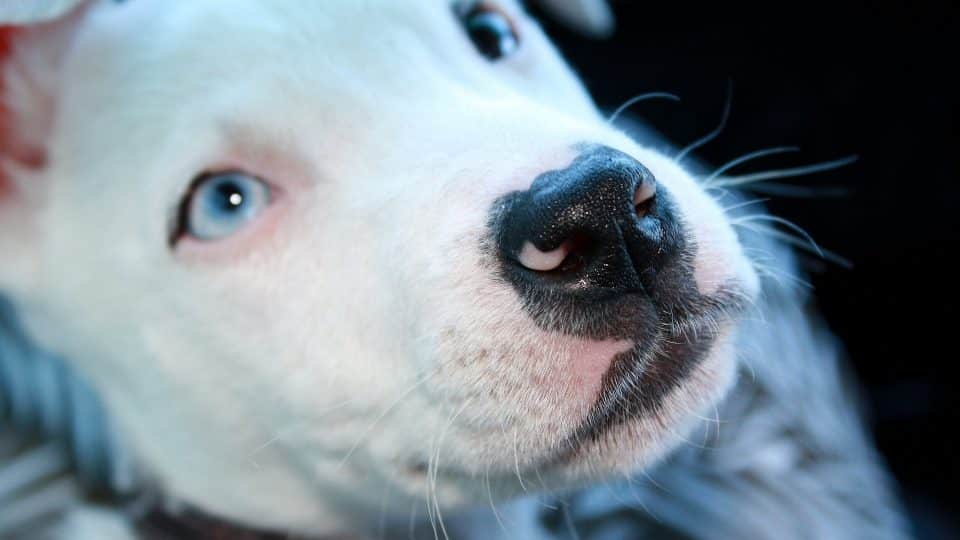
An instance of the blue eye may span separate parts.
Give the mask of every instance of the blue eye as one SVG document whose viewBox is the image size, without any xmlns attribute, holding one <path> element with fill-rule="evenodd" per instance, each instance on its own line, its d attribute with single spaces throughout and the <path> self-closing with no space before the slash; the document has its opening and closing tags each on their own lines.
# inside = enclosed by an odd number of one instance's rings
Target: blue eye
<svg viewBox="0 0 960 540">
<path fill-rule="evenodd" d="M 206 175 L 197 180 L 181 208 L 180 224 L 177 236 L 189 235 L 199 240 L 209 242 L 219 240 L 235 234 L 250 222 L 257 218 L 271 203 L 271 189 L 265 182 L 257 178 L 241 172 L 226 172 Z"/>
</svg>

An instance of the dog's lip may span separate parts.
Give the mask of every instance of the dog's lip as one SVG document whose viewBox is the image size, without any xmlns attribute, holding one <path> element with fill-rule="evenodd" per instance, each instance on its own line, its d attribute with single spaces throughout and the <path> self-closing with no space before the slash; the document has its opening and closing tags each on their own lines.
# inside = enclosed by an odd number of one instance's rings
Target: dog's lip
<svg viewBox="0 0 960 540">
<path fill-rule="evenodd" d="M 604 436 L 630 423 L 639 421 L 657 406 L 641 400 L 634 400 L 635 395 L 614 395 L 614 389 L 604 387 L 592 412 L 577 428 L 553 446 L 556 450 L 543 456 L 519 472 L 534 471 L 539 473 L 558 472 L 575 465 L 585 458 L 587 452 L 596 451 L 598 441 Z M 702 334 L 686 344 L 704 346 L 708 349 L 715 343 L 715 337 Z M 614 386 L 620 387 L 641 384 L 621 376 Z M 637 359 L 629 357 L 633 351 L 624 354 L 613 362 L 637 363 Z M 671 344 L 664 348 L 669 349 L 681 344 Z M 678 385 L 687 379 L 681 376 Z M 663 399 L 657 396 L 656 400 Z M 664 364 L 668 366 L 677 364 Z"/>
<path fill-rule="evenodd" d="M 557 452 L 541 460 L 538 468 L 545 470 L 560 468 L 574 463 L 596 441 L 618 426 L 638 421 L 655 410 L 671 391 L 687 381 L 692 370 L 712 352 L 726 325 L 732 324 L 747 309 L 748 303 L 739 286 L 730 282 L 714 299 L 712 303 L 697 312 L 672 322 L 670 330 L 645 343 L 637 342 L 634 347 L 613 359 L 604 377 L 604 382 L 592 410 L 578 427 L 555 446 Z M 646 393 L 635 392 L 635 388 L 649 388 L 654 391 Z"/>
<path fill-rule="evenodd" d="M 745 308 L 739 300 L 732 300 L 736 295 L 732 293 L 728 304 L 718 304 L 687 320 L 677 321 L 672 330 L 659 337 L 653 345 L 644 350 L 642 344 L 616 358 L 604 378 L 604 385 L 593 409 L 578 429 L 574 430 L 558 447 L 562 449 L 549 462 L 549 466 L 558 467 L 575 462 L 590 445 L 615 428 L 641 419 L 653 412 L 672 391 L 686 382 L 692 372 L 713 350 L 723 331 L 721 321 L 733 322 L 738 314 Z M 649 388 L 650 392 L 637 392 L 638 389 Z"/>
</svg>

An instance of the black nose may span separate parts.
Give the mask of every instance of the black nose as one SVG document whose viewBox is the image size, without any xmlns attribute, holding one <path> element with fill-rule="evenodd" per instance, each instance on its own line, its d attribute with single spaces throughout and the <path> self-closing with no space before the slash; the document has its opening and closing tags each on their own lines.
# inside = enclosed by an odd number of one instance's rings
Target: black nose
<svg viewBox="0 0 960 540">
<path fill-rule="evenodd" d="M 526 287 L 605 293 L 643 292 L 653 294 L 660 273 L 677 260 L 683 243 L 682 231 L 675 214 L 670 196 L 647 168 L 629 155 L 605 146 L 587 146 L 568 168 L 549 172 L 537 177 L 528 191 L 512 193 L 500 200 L 493 220 L 501 256 L 511 269 L 512 278 L 520 280 Z"/>
</svg>

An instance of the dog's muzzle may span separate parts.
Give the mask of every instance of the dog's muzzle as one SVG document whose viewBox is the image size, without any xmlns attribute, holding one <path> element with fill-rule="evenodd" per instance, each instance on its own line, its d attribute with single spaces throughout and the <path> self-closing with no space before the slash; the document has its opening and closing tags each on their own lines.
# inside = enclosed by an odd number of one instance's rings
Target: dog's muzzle
<svg viewBox="0 0 960 540">
<path fill-rule="evenodd" d="M 601 385 L 594 407 L 580 428 L 571 435 L 569 448 L 578 448 L 577 441 L 593 439 L 612 427 L 651 413 L 708 357 L 722 329 L 718 322 L 731 319 L 743 309 L 743 295 L 737 282 L 723 283 L 716 291 L 705 295 L 698 288 L 693 269 L 698 247 L 686 230 L 679 207 L 666 187 L 642 164 L 627 154 L 605 146 L 582 146 L 576 159 L 565 169 L 546 172 L 535 179 L 528 190 L 509 193 L 496 200 L 490 215 L 490 251 L 497 257 L 500 277 L 515 289 L 527 314 L 541 329 L 583 339 L 591 347 L 616 342 L 632 344 L 629 349 L 615 354 L 604 367 Z M 577 357 L 568 367 L 574 369 L 585 361 Z"/>
</svg>

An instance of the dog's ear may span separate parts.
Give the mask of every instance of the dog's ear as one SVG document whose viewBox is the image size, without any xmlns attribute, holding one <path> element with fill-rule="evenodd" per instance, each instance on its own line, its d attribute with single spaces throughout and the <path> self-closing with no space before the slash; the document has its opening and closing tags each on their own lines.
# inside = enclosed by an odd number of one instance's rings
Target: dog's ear
<svg viewBox="0 0 960 540">
<path fill-rule="evenodd" d="M 59 93 L 62 61 L 80 14 L 78 7 L 85 0 L 0 0 L 0 289 L 14 279 L 13 274 L 22 275 L 29 263 L 29 247 L 37 241 L 34 215 L 45 190 L 44 168 L 47 161 L 47 145 L 55 112 L 55 97 Z"/>
<path fill-rule="evenodd" d="M 6 26 L 19 25 L 31 25 L 59 18 L 88 0 L 4 0 L 0 5 L 0 25 Z"/>
<path fill-rule="evenodd" d="M 0 163 L 12 161 L 15 165 L 35 166 L 43 160 L 44 144 L 53 111 L 52 98 L 55 94 L 61 61 L 77 14 L 69 14 L 86 0 L 3 0 L 0 4 Z"/>
<path fill-rule="evenodd" d="M 613 13 L 607 0 L 538 0 L 543 8 L 571 27 L 593 37 L 607 37 L 613 32 L 615 23 Z"/>
</svg>

